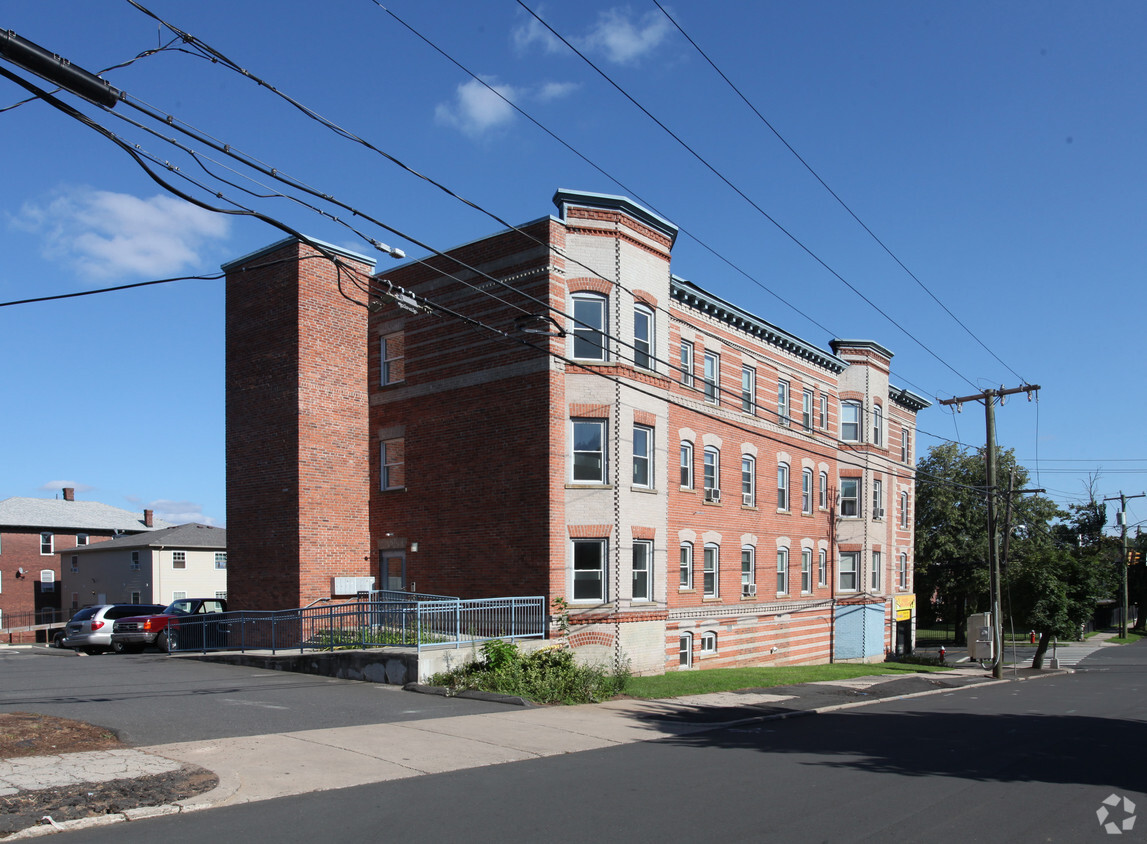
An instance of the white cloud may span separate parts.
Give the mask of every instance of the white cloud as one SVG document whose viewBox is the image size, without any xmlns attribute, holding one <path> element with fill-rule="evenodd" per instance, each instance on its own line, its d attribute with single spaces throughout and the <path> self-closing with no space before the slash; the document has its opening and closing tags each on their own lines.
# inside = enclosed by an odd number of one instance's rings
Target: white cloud
<svg viewBox="0 0 1147 844">
<path fill-rule="evenodd" d="M 70 480 L 51 480 L 41 485 L 39 489 L 43 491 L 61 494 L 64 488 L 71 488 L 80 493 L 88 492 L 94 489 L 94 487 L 83 483 Z"/>
<path fill-rule="evenodd" d="M 549 102 L 566 97 L 579 88 L 578 83 L 560 83 L 552 82 L 550 83 L 545 83 L 538 88 L 535 95 L 538 100 L 542 102 Z"/>
<path fill-rule="evenodd" d="M 225 237 L 229 228 L 226 218 L 199 208 L 177 198 L 159 195 L 144 199 L 127 194 L 82 187 L 75 187 L 59 191 L 46 201 L 26 203 L 12 223 L 15 227 L 41 235 L 44 257 L 69 262 L 85 277 L 97 280 L 125 276 L 157 277 L 173 274 L 200 263 L 199 249 L 205 242 Z"/>
<path fill-rule="evenodd" d="M 512 121 L 515 111 L 506 100 L 513 100 L 517 93 L 511 86 L 498 84 L 490 79 L 485 85 L 474 78 L 457 86 L 453 102 L 438 104 L 434 115 L 439 123 L 457 128 L 470 137 L 479 137 Z"/>
<path fill-rule="evenodd" d="M 609 61 L 619 64 L 625 64 L 641 59 L 665 41 L 672 29 L 672 25 L 666 16 L 659 11 L 649 11 L 636 20 L 631 19 L 631 11 L 627 8 L 614 8 L 601 13 L 590 34 L 580 41 L 580 46 L 587 51 L 602 54 Z"/>
<path fill-rule="evenodd" d="M 556 36 L 533 16 L 529 16 L 525 23 L 513 30 L 511 36 L 516 47 L 522 52 L 534 44 L 540 44 L 546 53 L 558 53 L 569 50 Z M 540 6 L 537 14 L 544 16 Z"/>
<path fill-rule="evenodd" d="M 202 506 L 188 501 L 157 500 L 151 503 L 147 509 L 152 509 L 155 517 L 175 524 L 183 524 L 193 522 L 214 526 L 215 520 L 203 515 Z"/>
</svg>

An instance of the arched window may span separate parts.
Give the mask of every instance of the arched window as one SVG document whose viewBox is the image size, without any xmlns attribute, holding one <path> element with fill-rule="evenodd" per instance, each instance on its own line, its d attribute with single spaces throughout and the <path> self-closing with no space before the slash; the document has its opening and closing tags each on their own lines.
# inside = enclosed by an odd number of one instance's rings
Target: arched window
<svg viewBox="0 0 1147 844">
<path fill-rule="evenodd" d="M 654 367 L 655 352 L 654 343 L 654 316 L 652 310 L 642 304 L 637 304 L 634 309 L 634 366 L 651 371 Z"/>
<path fill-rule="evenodd" d="M 719 449 L 709 446 L 704 449 L 703 481 L 706 501 L 713 502 L 720 502 L 719 464 Z"/>
<path fill-rule="evenodd" d="M 693 638 L 693 634 L 690 632 L 681 633 L 679 640 L 679 663 L 681 667 L 688 668 L 692 666 Z"/>
<path fill-rule="evenodd" d="M 679 576 L 679 588 L 688 590 L 693 588 L 693 547 L 691 543 L 686 542 L 681 544 L 680 549 Z"/>
<path fill-rule="evenodd" d="M 692 443 L 686 440 L 682 440 L 680 444 L 680 486 L 685 489 L 693 489 L 693 447 Z"/>
<path fill-rule="evenodd" d="M 756 597 L 755 564 L 755 550 L 750 544 L 742 547 L 741 558 L 741 577 L 742 597 Z"/>
<path fill-rule="evenodd" d="M 811 514 L 813 510 L 812 498 L 813 494 L 813 473 L 811 468 L 806 468 L 802 470 L 802 513 L 807 514 Z"/>
<path fill-rule="evenodd" d="M 860 440 L 861 432 L 861 405 L 854 401 L 846 401 L 841 403 L 841 424 L 840 433 L 841 439 L 845 441 L 856 442 Z"/>
<path fill-rule="evenodd" d="M 789 467 L 787 463 L 779 463 L 777 471 L 777 508 L 780 510 L 789 510 Z"/>
</svg>

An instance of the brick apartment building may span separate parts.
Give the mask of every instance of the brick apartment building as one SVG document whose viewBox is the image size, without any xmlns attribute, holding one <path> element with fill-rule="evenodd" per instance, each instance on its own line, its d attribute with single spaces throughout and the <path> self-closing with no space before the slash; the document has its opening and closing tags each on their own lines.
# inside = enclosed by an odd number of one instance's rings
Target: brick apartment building
<svg viewBox="0 0 1147 844">
<path fill-rule="evenodd" d="M 227 265 L 229 594 L 238 609 L 298 606 L 333 595 L 335 578 L 373 576 L 378 586 L 469 597 L 540 595 L 569 602 L 570 642 L 591 659 L 622 653 L 638 673 L 692 667 L 808 663 L 877 657 L 911 643 L 915 415 L 928 401 L 889 384 L 890 351 L 873 341 L 837 339 L 823 350 L 671 273 L 669 262 L 677 227 L 625 198 L 562 190 L 554 198 L 558 213 L 380 274 L 375 281 L 403 287 L 433 306 L 416 314 L 379 300 L 370 311 L 350 299 L 363 296 L 349 276 L 296 240 L 283 241 Z M 368 274 L 370 259 L 337 249 L 343 261 Z"/>
<path fill-rule="evenodd" d="M 0 500 L 0 629 L 54 623 L 70 613 L 73 606 L 82 606 L 95 602 L 86 594 L 63 592 L 61 581 L 60 552 L 132 534 L 170 527 L 170 523 L 154 518 L 151 510 L 133 512 L 98 502 L 76 501 L 74 488 L 68 487 L 55 499 L 16 497 Z"/>
</svg>

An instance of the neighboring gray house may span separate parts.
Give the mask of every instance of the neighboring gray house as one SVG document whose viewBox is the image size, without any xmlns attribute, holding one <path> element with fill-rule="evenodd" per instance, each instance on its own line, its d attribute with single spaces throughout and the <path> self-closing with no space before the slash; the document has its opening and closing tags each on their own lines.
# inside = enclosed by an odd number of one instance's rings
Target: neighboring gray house
<svg viewBox="0 0 1147 844">
<path fill-rule="evenodd" d="M 107 541 L 123 535 L 132 535 L 174 526 L 169 522 L 154 518 L 151 510 L 131 511 L 93 501 L 76 501 L 73 487 L 62 488 L 61 497 L 53 499 L 14 497 L 0 500 L 0 628 L 55 622 L 70 606 L 70 595 L 62 595 L 59 585 L 61 553 Z"/>
<path fill-rule="evenodd" d="M 61 552 L 62 590 L 72 607 L 109 603 L 146 603 L 167 604 L 179 598 L 196 597 L 226 598 L 227 582 L 226 529 L 194 523 L 181 525 L 120 538 Z"/>
</svg>

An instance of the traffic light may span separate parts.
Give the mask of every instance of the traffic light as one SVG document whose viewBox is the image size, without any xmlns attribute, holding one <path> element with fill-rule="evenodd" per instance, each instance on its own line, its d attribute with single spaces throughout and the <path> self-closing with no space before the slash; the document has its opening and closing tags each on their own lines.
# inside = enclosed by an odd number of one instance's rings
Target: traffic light
<svg viewBox="0 0 1147 844">
<path fill-rule="evenodd" d="M 1127 566 L 1141 564 L 1143 561 L 1143 554 L 1141 551 L 1129 550 L 1127 552 Z"/>
</svg>

